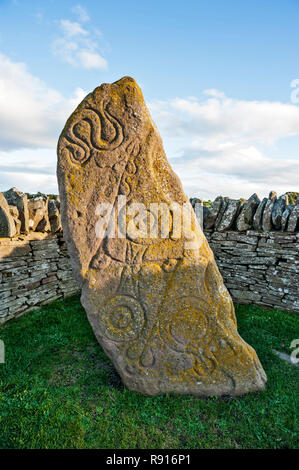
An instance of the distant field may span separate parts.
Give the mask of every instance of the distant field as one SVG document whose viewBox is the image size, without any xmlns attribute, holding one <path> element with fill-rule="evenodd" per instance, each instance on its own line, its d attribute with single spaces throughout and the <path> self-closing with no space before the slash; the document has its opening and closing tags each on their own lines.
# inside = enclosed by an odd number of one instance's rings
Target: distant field
<svg viewBox="0 0 299 470">
<path fill-rule="evenodd" d="M 110 361 L 105 355 L 95 339 L 77 296 L 64 301 L 57 301 L 21 318 L 12 320 L 0 329 L 0 339 L 4 340 L 6 348 L 6 363 L 0 365 L 0 448 L 222 448 L 298 448 L 298 442 L 298 396 L 299 368 L 288 364 L 272 353 L 272 349 L 290 353 L 289 346 L 293 339 L 299 338 L 299 317 L 276 310 L 265 310 L 251 306 L 237 306 L 237 314 L 240 333 L 256 350 L 268 376 L 267 390 L 237 398 L 217 398 L 201 399 L 190 396 L 171 396 L 145 397 L 124 388 Z"/>
</svg>

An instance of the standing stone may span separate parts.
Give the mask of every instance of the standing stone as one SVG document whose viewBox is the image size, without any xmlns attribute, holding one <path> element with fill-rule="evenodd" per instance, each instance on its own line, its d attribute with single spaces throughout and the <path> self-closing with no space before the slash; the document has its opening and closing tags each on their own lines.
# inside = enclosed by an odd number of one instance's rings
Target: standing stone
<svg viewBox="0 0 299 470">
<path fill-rule="evenodd" d="M 28 200 L 29 218 L 29 224 L 30 228 L 32 231 L 36 231 L 39 224 L 42 220 L 44 217 L 47 210 L 47 198 L 46 198 L 42 196 L 39 196 Z"/>
<path fill-rule="evenodd" d="M 196 204 L 200 204 L 203 205 L 203 200 L 198 198 L 190 198 L 190 202 L 193 208 L 194 208 Z"/>
<path fill-rule="evenodd" d="M 16 206 L 14 206 L 10 205 L 9 207 L 10 213 L 14 221 L 16 230 L 16 235 L 19 235 L 21 231 L 21 222 L 19 218 L 19 212 Z"/>
<path fill-rule="evenodd" d="M 282 226 L 282 217 L 288 203 L 288 196 L 286 195 L 281 195 L 277 200 L 274 205 L 272 213 L 272 221 L 275 229 L 277 230 L 281 230 Z"/>
<path fill-rule="evenodd" d="M 204 224 L 204 221 L 207 215 L 208 215 L 209 209 L 207 206 L 203 205 L 202 206 L 201 216 L 200 220 L 201 224 L 201 228 L 203 228 Z M 196 215 L 197 215 L 197 211 L 195 210 Z"/>
<path fill-rule="evenodd" d="M 201 199 L 197 198 L 190 198 L 189 200 L 194 211 L 198 222 L 201 227 L 203 227 L 203 222 L 206 212 L 207 214 L 208 208 L 202 203 L 205 202 Z"/>
<path fill-rule="evenodd" d="M 7 201 L 9 205 L 13 205 L 16 206 L 19 212 L 19 218 L 21 222 L 21 232 L 27 234 L 29 231 L 29 217 L 28 206 L 27 195 L 17 189 L 14 187 L 9 190 L 3 193 L 3 194 Z"/>
<path fill-rule="evenodd" d="M 207 229 L 211 229 L 213 228 L 216 221 L 218 215 L 221 209 L 224 204 L 224 200 L 222 196 L 217 196 L 212 205 L 207 209 L 209 210 L 205 213 L 204 222 L 204 228 Z"/>
<path fill-rule="evenodd" d="M 54 233 L 61 231 L 62 227 L 61 225 L 60 208 L 60 202 L 56 200 L 52 199 L 51 198 L 48 202 L 48 212 L 51 229 L 51 232 Z"/>
<path fill-rule="evenodd" d="M 229 198 L 228 197 L 224 197 L 223 200 L 223 204 L 222 204 L 217 216 L 216 220 L 215 221 L 214 227 L 214 231 L 217 231 L 220 224 L 223 216 L 227 208 L 229 202 Z"/>
<path fill-rule="evenodd" d="M 16 229 L 14 221 L 12 216 L 11 215 L 9 206 L 6 200 L 6 199 L 2 193 L 0 193 L 0 238 L 10 237 L 14 237 L 16 234 Z"/>
<path fill-rule="evenodd" d="M 286 192 L 286 194 L 285 194 L 288 198 L 289 203 L 290 205 L 294 205 L 296 202 L 296 201 L 299 196 L 299 192 Z"/>
<path fill-rule="evenodd" d="M 51 230 L 50 222 L 47 214 L 46 212 L 44 216 L 42 219 L 39 223 L 36 229 L 37 232 L 50 232 Z"/>
<path fill-rule="evenodd" d="M 260 200 L 256 193 L 254 193 L 243 205 L 241 209 L 240 213 L 236 222 L 236 227 L 238 231 L 246 231 L 252 228 L 254 215 L 259 205 L 260 201 Z"/>
<path fill-rule="evenodd" d="M 299 195 L 290 215 L 288 220 L 287 231 L 290 232 L 294 232 L 299 230 Z"/>
<path fill-rule="evenodd" d="M 270 191 L 269 198 L 266 203 L 265 206 L 263 213 L 262 228 L 265 231 L 269 231 L 273 230 L 272 219 L 272 212 L 275 204 L 277 200 L 277 195 L 274 191 Z"/>
<path fill-rule="evenodd" d="M 241 205 L 241 201 L 239 200 L 235 200 L 229 199 L 227 203 L 225 211 L 218 225 L 217 226 L 217 231 L 222 232 L 227 231 L 231 229 L 234 223 Z"/>
<path fill-rule="evenodd" d="M 282 215 L 281 226 L 281 230 L 283 231 L 287 230 L 287 228 L 289 217 L 291 213 L 294 206 L 295 205 L 287 205 Z"/>
<path fill-rule="evenodd" d="M 145 104 L 140 88 L 132 78 L 126 77 L 112 84 L 103 84 L 85 98 L 68 120 L 58 142 L 58 176 L 63 228 L 75 274 L 82 287 L 81 300 L 97 338 L 129 389 L 151 395 L 166 393 L 185 393 L 197 395 L 237 395 L 264 388 L 266 376 L 254 350 L 242 340 L 238 334 L 233 304 L 215 262 L 213 254 L 196 220 L 195 215 L 178 178 L 172 170 L 165 156 L 161 138 Z M 161 214 L 167 216 L 169 235 L 165 236 L 167 224 L 164 220 L 155 236 L 150 236 L 147 228 L 154 229 L 161 218 L 154 209 L 153 203 L 162 205 Z M 182 205 L 191 217 L 190 227 L 186 217 L 183 224 L 183 234 L 177 230 L 177 214 Z M 113 234 L 114 221 L 118 221 L 115 238 L 104 237 L 106 228 Z M 138 203 L 142 216 L 136 215 L 134 203 Z"/>
<path fill-rule="evenodd" d="M 259 204 L 253 218 L 253 226 L 254 230 L 262 230 L 262 226 L 263 214 L 268 198 L 264 198 Z"/>
</svg>

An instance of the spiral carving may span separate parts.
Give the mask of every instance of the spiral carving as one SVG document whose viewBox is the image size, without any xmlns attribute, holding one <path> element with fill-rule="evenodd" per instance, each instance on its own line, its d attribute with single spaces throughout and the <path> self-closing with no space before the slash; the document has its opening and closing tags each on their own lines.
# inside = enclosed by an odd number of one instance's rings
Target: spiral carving
<svg viewBox="0 0 299 470">
<path fill-rule="evenodd" d="M 101 157 L 101 152 L 106 151 L 113 150 L 120 146 L 124 138 L 123 131 L 123 127 L 116 117 L 111 114 L 108 109 L 108 104 L 102 103 L 99 110 L 95 110 L 91 108 L 86 108 L 80 111 L 64 134 L 66 142 L 65 148 L 68 150 L 68 153 L 73 162 L 82 165 L 88 161 L 91 157 L 95 158 L 98 164 L 97 159 Z"/>
</svg>

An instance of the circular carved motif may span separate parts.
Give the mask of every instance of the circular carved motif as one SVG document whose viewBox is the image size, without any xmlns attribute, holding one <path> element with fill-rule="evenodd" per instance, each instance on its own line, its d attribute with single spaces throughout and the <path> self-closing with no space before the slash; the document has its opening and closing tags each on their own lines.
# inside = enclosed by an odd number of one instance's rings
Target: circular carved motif
<svg viewBox="0 0 299 470">
<path fill-rule="evenodd" d="M 161 337 L 173 350 L 182 352 L 185 351 L 186 347 L 197 350 L 200 346 L 201 340 L 207 333 L 208 329 L 208 319 L 207 315 L 209 308 L 208 303 L 199 297 L 191 296 L 171 299 L 164 307 L 165 315 L 159 326 L 159 330 Z"/>
<path fill-rule="evenodd" d="M 104 334 L 110 339 L 117 342 L 123 342 L 135 339 L 139 334 L 144 326 L 145 320 L 144 310 L 139 302 L 134 298 L 127 295 L 118 295 L 109 299 L 104 306 L 101 312 L 102 329 L 104 330 Z"/>
</svg>

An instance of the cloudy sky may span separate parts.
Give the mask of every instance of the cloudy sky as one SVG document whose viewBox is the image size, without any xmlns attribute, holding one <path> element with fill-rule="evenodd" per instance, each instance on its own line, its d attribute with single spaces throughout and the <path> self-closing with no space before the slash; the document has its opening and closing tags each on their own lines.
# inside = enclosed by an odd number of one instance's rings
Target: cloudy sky
<svg viewBox="0 0 299 470">
<path fill-rule="evenodd" d="M 88 0 L 80 2 L 65 0 L 0 0 L 0 191 L 15 186 L 27 192 L 57 192 L 56 175 L 56 142 L 66 119 L 87 93 L 103 82 L 112 82 L 127 74 L 133 76 L 141 86 L 154 119 L 158 124 L 169 160 L 182 181 L 187 195 L 213 199 L 219 194 L 235 197 L 247 197 L 256 191 L 263 198 L 271 189 L 280 193 L 299 190 L 299 0 L 287 0 L 179 0 L 115 0 L 111 2 Z"/>
</svg>

